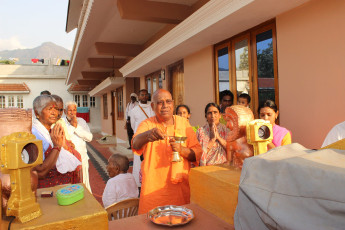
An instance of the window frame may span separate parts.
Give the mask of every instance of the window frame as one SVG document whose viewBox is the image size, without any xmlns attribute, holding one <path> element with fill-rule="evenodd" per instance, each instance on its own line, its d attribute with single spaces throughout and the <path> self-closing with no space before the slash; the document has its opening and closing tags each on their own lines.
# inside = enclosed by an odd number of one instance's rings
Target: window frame
<svg viewBox="0 0 345 230">
<path fill-rule="evenodd" d="M 88 95 L 86 94 L 81 95 L 82 97 L 81 96 L 82 100 L 82 104 L 83 106 L 81 107 L 88 107 Z M 85 99 L 87 100 L 84 100 Z"/>
<path fill-rule="evenodd" d="M 81 103 L 80 99 L 80 95 L 79 94 L 75 94 L 74 97 L 74 102 L 76 102 L 78 108 L 79 106 L 80 108 Z"/>
<path fill-rule="evenodd" d="M 7 98 L 8 104 L 8 108 L 15 108 L 15 96 L 13 95 L 8 95 Z"/>
<path fill-rule="evenodd" d="M 253 52 L 253 60 L 257 60 L 257 56 L 256 49 L 257 51 L 256 42 L 256 35 L 267 31 L 272 30 L 272 35 L 273 57 L 274 79 L 275 99 L 275 103 L 279 109 L 279 97 L 278 70 L 277 55 L 277 51 L 276 30 L 276 26 L 275 22 L 255 29 L 252 34 L 252 43 L 253 43 L 252 47 L 255 52 Z M 258 70 L 257 61 L 253 61 L 254 66 L 253 70 L 254 74 L 253 81 L 255 88 L 255 92 L 253 100 L 255 101 L 255 109 L 254 113 L 258 118 L 258 112 L 257 112 L 259 105 L 259 98 L 258 78 Z M 279 121 L 276 122 L 279 123 Z"/>
<path fill-rule="evenodd" d="M 6 96 L 4 95 L 0 95 L 0 108 L 6 108 Z"/>
<path fill-rule="evenodd" d="M 22 95 L 17 95 L 17 108 L 24 108 L 23 97 Z"/>
<path fill-rule="evenodd" d="M 108 118 L 108 104 L 107 100 L 108 102 L 107 94 L 103 94 L 102 98 L 103 96 L 103 119 L 107 120 Z"/>
<path fill-rule="evenodd" d="M 90 108 L 95 108 L 96 106 L 96 98 L 93 96 L 91 96 L 89 97 L 90 103 L 89 102 Z"/>
<path fill-rule="evenodd" d="M 153 79 L 157 80 L 156 81 L 156 90 L 157 90 L 162 88 L 164 88 L 159 86 L 159 81 L 161 81 L 162 83 L 163 79 L 161 77 L 161 70 L 157 70 L 159 71 L 156 71 L 145 76 L 145 83 L 146 89 L 147 89 L 149 94 L 150 94 L 151 97 L 154 92 L 153 87 Z M 148 83 L 148 79 L 150 79 L 150 92 L 149 90 Z"/>
<path fill-rule="evenodd" d="M 123 120 L 124 118 L 124 103 L 123 92 L 123 88 L 122 86 L 116 89 L 116 106 L 117 120 Z"/>
<path fill-rule="evenodd" d="M 257 35 L 266 31 L 272 30 L 273 61 L 274 75 L 274 80 L 275 102 L 279 109 L 279 91 L 277 55 L 276 24 L 275 20 L 271 20 L 234 36 L 219 43 L 214 45 L 215 74 L 216 96 L 215 94 L 216 101 L 219 105 L 220 101 L 219 94 L 219 74 L 218 55 L 218 51 L 226 47 L 228 48 L 229 70 L 229 90 L 233 91 L 234 99 L 234 104 L 237 104 L 237 93 L 236 70 L 235 43 L 240 41 L 248 38 L 248 50 L 249 80 L 250 88 L 249 92 L 251 99 L 250 107 L 254 113 L 255 117 L 258 117 L 258 113 L 257 110 L 259 106 L 258 73 L 256 46 L 256 37 Z"/>
</svg>

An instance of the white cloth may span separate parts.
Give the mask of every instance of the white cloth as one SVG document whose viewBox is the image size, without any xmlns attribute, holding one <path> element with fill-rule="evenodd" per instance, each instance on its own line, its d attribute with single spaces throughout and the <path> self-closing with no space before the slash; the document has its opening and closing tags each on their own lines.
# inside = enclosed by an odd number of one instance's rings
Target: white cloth
<svg viewBox="0 0 345 230">
<path fill-rule="evenodd" d="M 234 218 L 235 230 L 288 229 L 292 229 L 296 230 L 301 229 L 344 229 L 345 223 L 345 150 L 326 149 L 315 151 L 305 148 L 299 144 L 294 143 L 289 145 L 278 147 L 258 156 L 252 157 L 245 159 L 241 174 L 238 197 L 238 203 Z"/>
<path fill-rule="evenodd" d="M 345 138 L 345 121 L 343 122 L 338 124 L 333 127 L 327 135 L 321 147 L 324 147 L 340 140 Z"/>
<path fill-rule="evenodd" d="M 64 174 L 68 172 L 73 172 L 81 163 L 73 154 L 63 148 L 61 148 L 56 164 L 57 171 L 61 173 L 62 174 Z M 54 146 L 52 141 L 50 135 L 49 131 L 44 127 L 38 119 L 34 119 L 32 125 L 32 132 L 36 137 L 38 139 L 42 140 L 44 148 L 43 151 L 45 152 L 49 147 L 49 146 L 53 147 Z"/>
<path fill-rule="evenodd" d="M 89 179 L 89 161 L 88 163 L 89 158 L 87 153 L 86 142 L 88 142 L 92 141 L 93 135 L 91 132 L 87 123 L 83 118 L 77 117 L 77 127 L 72 126 L 68 121 L 66 117 L 63 118 L 66 124 L 68 132 L 70 136 L 72 143 L 75 145 L 75 149 L 81 154 L 82 162 L 83 182 L 88 190 L 92 193 L 90 184 Z"/>
<path fill-rule="evenodd" d="M 129 113 L 134 107 L 138 105 L 138 102 L 137 101 L 133 103 L 132 102 L 128 103 L 126 109 L 125 114 L 125 118 L 128 119 Z"/>
<path fill-rule="evenodd" d="M 105 208 L 119 201 L 131 198 L 138 198 L 139 195 L 138 188 L 134 179 L 133 175 L 129 173 L 123 173 L 125 174 L 120 174 L 114 177 L 109 179 L 104 190 L 102 197 L 103 204 Z"/>
<path fill-rule="evenodd" d="M 135 106 L 129 113 L 130 118 L 131 126 L 134 132 L 135 133 L 138 127 L 141 122 L 147 119 L 146 115 L 144 113 L 140 108 L 139 106 Z M 138 187 L 142 187 L 139 179 L 139 174 L 141 167 L 141 162 L 140 158 L 141 157 L 136 154 L 134 154 L 133 161 L 133 175 L 138 186 Z M 149 101 L 147 104 L 143 104 L 139 102 L 139 104 L 143 109 L 149 117 L 155 116 L 155 112 L 153 111 L 151 107 L 151 103 Z"/>
</svg>

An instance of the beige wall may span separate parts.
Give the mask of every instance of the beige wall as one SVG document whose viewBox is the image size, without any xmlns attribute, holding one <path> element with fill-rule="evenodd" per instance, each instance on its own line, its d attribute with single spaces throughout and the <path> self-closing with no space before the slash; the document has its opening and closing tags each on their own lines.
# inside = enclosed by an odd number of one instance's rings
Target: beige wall
<svg viewBox="0 0 345 230">
<path fill-rule="evenodd" d="M 291 130 L 293 142 L 297 142 L 309 148 L 319 148 L 329 130 L 336 124 L 345 120 L 345 108 L 344 104 L 345 92 L 344 88 L 345 66 L 345 1 L 341 0 L 314 0 L 293 10 L 276 17 L 279 82 L 280 111 L 281 125 Z"/>
<path fill-rule="evenodd" d="M 203 126 L 206 122 L 204 114 L 204 109 L 207 103 L 215 101 L 215 84 L 213 50 L 213 46 L 209 46 L 191 55 L 187 56 L 184 60 L 184 68 L 185 98 L 185 103 L 190 107 L 192 115 L 190 122 L 192 126 L 198 125 Z"/>
</svg>

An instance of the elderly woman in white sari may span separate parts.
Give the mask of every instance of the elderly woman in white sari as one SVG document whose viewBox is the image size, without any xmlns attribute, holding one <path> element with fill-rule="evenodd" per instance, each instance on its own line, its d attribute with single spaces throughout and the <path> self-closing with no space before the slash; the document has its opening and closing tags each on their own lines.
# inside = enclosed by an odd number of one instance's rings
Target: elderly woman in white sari
<svg viewBox="0 0 345 230">
<path fill-rule="evenodd" d="M 34 170 L 37 171 L 39 180 L 38 183 L 38 188 L 51 187 L 56 185 L 72 183 L 80 183 L 82 178 L 81 171 L 81 159 L 80 155 L 68 142 L 65 138 L 64 128 L 58 122 L 52 129 L 51 127 L 57 120 L 58 111 L 55 99 L 49 95 L 43 95 L 35 98 L 33 103 L 33 107 L 37 119 L 33 119 L 32 132 L 35 135 L 37 139 L 42 140 L 43 146 L 43 163 L 35 167 Z"/>
</svg>

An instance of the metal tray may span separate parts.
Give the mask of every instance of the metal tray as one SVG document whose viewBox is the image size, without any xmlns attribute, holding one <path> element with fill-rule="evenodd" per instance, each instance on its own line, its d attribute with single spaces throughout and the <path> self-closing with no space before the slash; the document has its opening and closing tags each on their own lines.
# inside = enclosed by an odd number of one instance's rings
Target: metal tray
<svg viewBox="0 0 345 230">
<path fill-rule="evenodd" d="M 154 223 L 159 225 L 170 226 L 175 226 L 187 224 L 189 222 L 194 218 L 194 214 L 192 210 L 189 209 L 182 206 L 168 205 L 166 206 L 160 206 L 155 208 L 148 212 L 148 218 Z"/>
</svg>

